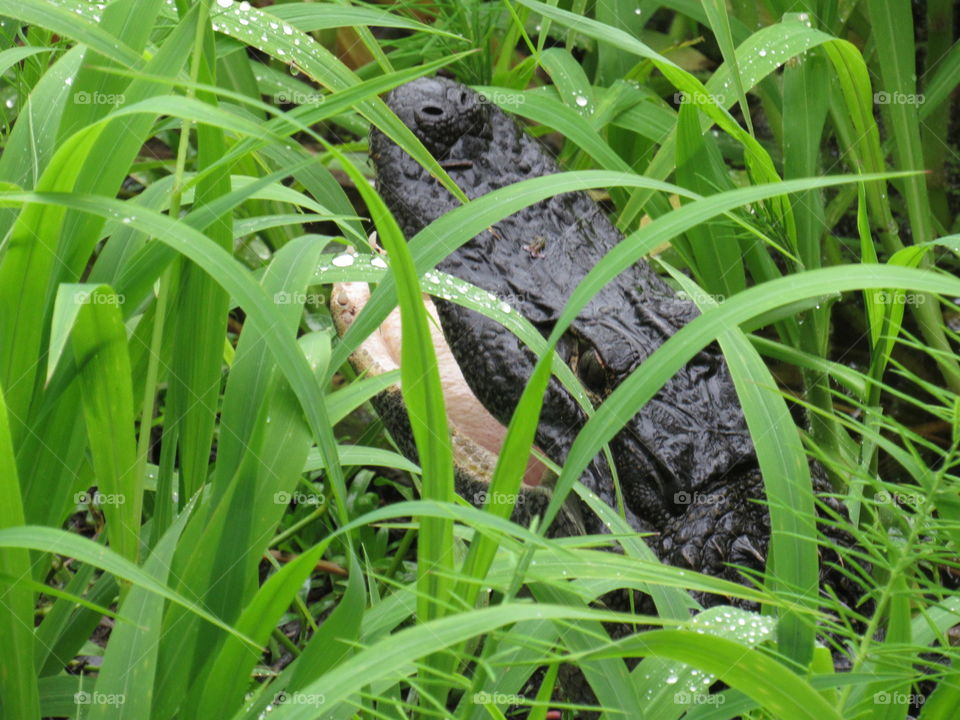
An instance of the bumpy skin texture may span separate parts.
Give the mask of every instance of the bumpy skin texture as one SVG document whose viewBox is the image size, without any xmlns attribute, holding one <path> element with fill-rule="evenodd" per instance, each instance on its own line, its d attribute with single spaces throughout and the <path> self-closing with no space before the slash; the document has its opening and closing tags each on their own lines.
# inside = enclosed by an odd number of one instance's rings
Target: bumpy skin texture
<svg viewBox="0 0 960 720">
<path fill-rule="evenodd" d="M 372 403 L 404 455 L 419 464 L 419 456 L 413 437 L 413 432 L 403 400 L 399 383 L 373 397 Z M 516 523 L 527 526 L 532 517 L 544 514 L 550 499 L 549 491 L 541 487 L 531 488 L 521 496 L 510 518 Z M 489 485 L 476 477 L 467 469 L 455 467 L 455 487 L 462 497 L 478 507 L 482 507 Z M 581 534 L 583 530 L 583 520 L 575 506 L 562 508 L 555 521 L 548 530 L 548 537 L 564 537 Z"/>
<path fill-rule="evenodd" d="M 654 548 L 664 562 L 738 580 L 738 573 L 725 565 L 732 562 L 762 571 L 770 530 L 767 509 L 751 500 L 764 495 L 753 447 L 728 369 L 719 350 L 710 346 L 679 371 L 613 440 L 612 449 L 634 528 L 660 531 Z M 575 286 L 622 237 L 587 193 L 575 192 L 552 197 L 506 218 L 451 254 L 437 266 L 506 300 L 547 336 Z M 509 117 L 467 87 L 443 78 L 422 78 L 389 92 L 386 102 L 422 141 L 471 200 L 516 182 L 560 171 L 551 157 Z M 626 270 L 599 292 L 575 320 L 558 350 L 598 399 L 602 399 L 672 335 L 699 314 L 693 303 L 679 298 L 643 261 Z M 537 360 L 512 333 L 478 313 L 438 298 L 436 303 L 446 337 L 471 389 L 496 418 L 507 424 Z M 399 147 L 375 129 L 371 133 L 371 153 L 379 189 L 408 239 L 460 203 Z M 554 460 L 562 464 L 586 418 L 573 399 L 554 378 L 545 397 L 536 443 Z M 601 456 L 593 461 L 582 481 L 610 505 L 616 507 L 613 482 Z M 591 532 L 604 531 L 594 519 Z"/>
</svg>

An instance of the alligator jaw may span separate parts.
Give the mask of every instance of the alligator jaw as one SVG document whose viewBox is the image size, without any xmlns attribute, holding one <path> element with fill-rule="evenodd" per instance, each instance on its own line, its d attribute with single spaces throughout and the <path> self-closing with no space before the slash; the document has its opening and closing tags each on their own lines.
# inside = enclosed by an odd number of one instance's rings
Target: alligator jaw
<svg viewBox="0 0 960 720">
<path fill-rule="evenodd" d="M 453 438 L 454 461 L 459 471 L 466 472 L 482 482 L 489 483 L 507 430 L 483 406 L 469 388 L 440 328 L 435 308 L 429 297 L 425 296 L 424 301 L 431 320 L 431 332 L 438 363 L 446 408 Z M 372 376 L 399 369 L 401 332 L 399 310 L 395 309 L 379 328 L 367 338 L 351 356 L 351 363 L 357 371 Z M 331 312 L 341 336 L 360 312 L 370 296 L 369 285 L 363 282 L 348 282 L 333 285 Z M 551 472 L 531 454 L 524 477 L 524 484 L 531 486 L 539 485 Z M 390 389 L 396 394 L 399 389 L 399 384 Z"/>
</svg>

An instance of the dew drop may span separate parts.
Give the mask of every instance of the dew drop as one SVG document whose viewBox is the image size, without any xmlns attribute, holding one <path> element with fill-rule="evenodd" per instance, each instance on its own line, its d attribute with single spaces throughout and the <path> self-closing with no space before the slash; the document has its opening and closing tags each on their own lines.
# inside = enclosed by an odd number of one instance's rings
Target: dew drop
<svg viewBox="0 0 960 720">
<path fill-rule="evenodd" d="M 218 5 L 223 8 L 228 8 L 232 6 L 234 1 L 235 0 L 217 0 L 217 5 Z"/>
<path fill-rule="evenodd" d="M 759 52 L 759 56 L 761 57 L 765 57 L 767 54 L 767 50 L 763 49 L 762 48 Z"/>
<path fill-rule="evenodd" d="M 578 106 L 582 108 L 588 106 L 588 99 L 584 96 L 581 95 L 576 97 L 575 101 Z"/>
<path fill-rule="evenodd" d="M 348 267 L 354 265 L 354 256 L 346 253 L 333 258 L 332 263 L 334 266 L 341 267 Z"/>
<path fill-rule="evenodd" d="M 292 35 L 293 33 L 293 29 L 290 25 L 284 24 L 283 26 L 283 30 L 284 34 L 288 35 Z"/>
<path fill-rule="evenodd" d="M 666 677 L 665 680 L 666 683 L 671 685 L 677 683 L 679 679 L 675 673 L 672 673 Z"/>
<path fill-rule="evenodd" d="M 381 268 L 387 268 L 387 264 L 382 258 L 378 257 L 374 257 L 371 261 L 371 265 Z"/>
</svg>

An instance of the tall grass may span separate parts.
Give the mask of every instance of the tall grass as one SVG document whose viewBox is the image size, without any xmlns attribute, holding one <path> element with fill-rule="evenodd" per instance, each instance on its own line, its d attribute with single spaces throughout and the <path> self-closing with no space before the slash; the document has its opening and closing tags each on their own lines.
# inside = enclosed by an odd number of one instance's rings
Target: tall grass
<svg viewBox="0 0 960 720">
<path fill-rule="evenodd" d="M 608 718 L 951 718 L 960 700 L 953 629 L 958 623 L 960 376 L 957 353 L 957 195 L 950 182 L 960 161 L 952 112 L 960 62 L 949 2 L 795 0 L 627 2 L 248 3 L 225 0 L 0 0 L 0 495 L 0 714 L 5 718 L 306 718 L 501 717 L 514 705 L 538 719 L 555 707 L 574 718 L 584 710 L 550 696 L 572 688 L 559 663 L 576 664 Z M 468 290 L 455 299 L 500 321 L 540 355 L 494 475 L 495 498 L 515 494 L 551 372 L 584 402 L 587 395 L 551 351 L 580 308 L 620 270 L 646 256 L 703 310 L 595 409 L 562 467 L 547 515 L 529 528 L 510 523 L 510 503 L 475 509 L 455 497 L 447 423 L 420 292 L 437 290 L 433 266 L 486 227 L 539 200 L 573 190 L 603 190 L 625 239 L 578 286 L 549 338 Z M 623 520 L 576 482 L 589 462 L 679 367 L 715 340 L 729 363 L 763 471 L 773 530 L 766 576 L 753 588 L 662 565 Z M 377 96 L 397 85 L 444 68 L 481 89 L 540 136 L 552 133 L 567 171 L 496 191 L 441 217 L 407 243 L 369 182 L 365 133 L 374 124 L 467 201 L 434 159 Z M 399 303 L 405 332 L 401 375 L 422 467 L 396 453 L 364 404 L 397 377 L 355 377 L 346 359 Z M 826 518 L 856 538 L 835 568 L 864 590 L 864 605 L 849 608 L 817 587 L 823 546 L 806 455 L 820 460 L 850 515 Z M 602 551 L 609 538 L 546 538 L 546 528 L 572 491 L 613 528 L 623 554 Z M 376 283 L 370 303 L 342 339 L 336 337 L 326 307 L 330 284 L 349 279 Z M 641 589 L 654 599 L 656 616 L 607 611 L 593 601 L 617 588 Z M 758 602 L 763 614 L 722 607 L 698 612 L 688 589 Z M 375 263 L 367 237 L 376 228 L 390 267 Z M 613 641 L 604 622 L 632 623 L 633 633 Z"/>
</svg>

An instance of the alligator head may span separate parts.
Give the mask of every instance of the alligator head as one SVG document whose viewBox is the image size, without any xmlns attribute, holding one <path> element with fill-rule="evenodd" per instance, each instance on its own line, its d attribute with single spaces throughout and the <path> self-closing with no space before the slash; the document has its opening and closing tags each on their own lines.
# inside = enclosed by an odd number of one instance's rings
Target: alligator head
<svg viewBox="0 0 960 720">
<path fill-rule="evenodd" d="M 736 468 L 756 467 L 755 455 L 729 372 L 720 352 L 709 347 L 678 372 L 644 408 L 627 422 L 611 444 L 617 471 L 635 526 L 660 528 L 686 511 L 689 494 L 708 492 Z M 550 333 L 573 289 L 595 263 L 623 238 L 598 204 L 584 192 L 558 194 L 506 218 L 446 257 L 437 268 L 481 287 L 510 304 L 546 336 Z M 385 97 L 388 105 L 421 140 L 470 199 L 526 179 L 558 172 L 558 167 L 546 150 L 501 110 L 467 87 L 444 78 L 422 78 L 395 89 Z M 574 321 L 558 347 L 558 354 L 572 367 L 596 402 L 601 401 L 677 330 L 697 315 L 696 306 L 681 298 L 642 261 L 626 270 L 600 291 Z M 442 299 L 436 299 L 441 324 L 467 383 L 489 412 L 504 424 L 509 421 L 537 358 L 510 332 L 478 313 Z M 378 188 L 408 238 L 460 203 L 426 171 L 376 128 L 370 141 Z M 560 464 L 587 417 L 554 377 L 545 398 L 536 438 L 538 446 Z M 615 497 L 610 472 L 598 456 L 582 481 L 613 506 Z"/>
</svg>

